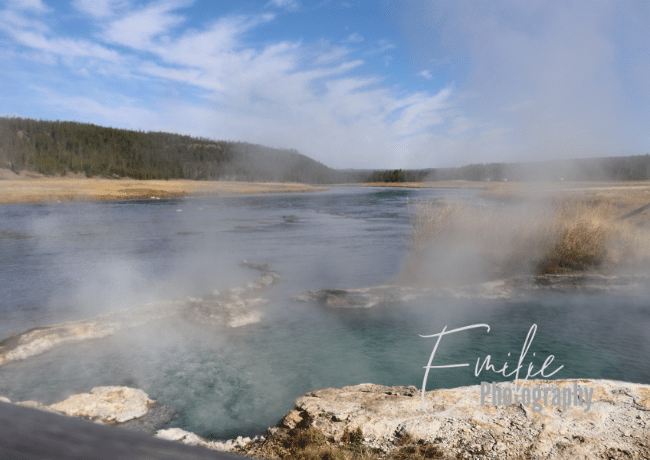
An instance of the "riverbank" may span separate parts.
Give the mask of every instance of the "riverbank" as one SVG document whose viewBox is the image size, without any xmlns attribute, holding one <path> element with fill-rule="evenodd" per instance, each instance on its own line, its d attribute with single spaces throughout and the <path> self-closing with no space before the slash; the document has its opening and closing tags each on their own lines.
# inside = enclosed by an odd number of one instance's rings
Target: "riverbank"
<svg viewBox="0 0 650 460">
<path fill-rule="evenodd" d="M 28 172 L 17 174 L 8 169 L 0 169 L 0 204 L 15 203 L 67 201 L 95 201 L 152 198 L 170 198 L 188 196 L 219 196 L 276 193 L 302 193 L 328 190 L 329 186 L 315 186 L 297 183 L 271 183 L 227 181 L 155 180 L 88 178 L 81 174 L 62 177 L 50 177 Z M 331 186 L 403 188 L 480 189 L 485 197 L 498 200 L 515 200 L 545 197 L 549 195 L 561 196 L 581 194 L 600 197 L 616 201 L 641 202 L 646 199 L 650 200 L 650 184 L 646 181 L 611 182 L 479 182 L 458 180 L 448 181 L 381 183 L 336 184 Z"/>
<path fill-rule="evenodd" d="M 522 274 L 538 275 L 588 273 L 595 272 L 605 275 L 646 272 L 650 262 L 650 226 L 647 209 L 650 205 L 650 186 L 645 182 L 626 183 L 539 183 L 495 184 L 481 194 L 486 201 L 478 204 L 466 201 L 438 199 L 414 202 L 408 209 L 413 229 L 411 247 L 403 272 L 397 279 L 397 283 L 418 286 L 461 285 L 498 280 Z"/>
<path fill-rule="evenodd" d="M 152 198 L 170 198 L 188 196 L 216 196 L 276 193 L 290 193 L 324 191 L 329 188 L 296 183 L 259 183 L 232 181 L 153 180 L 62 177 L 40 177 L 32 175 L 12 175 L 5 174 L 0 176 L 0 204 L 17 203 L 69 201 L 95 201 Z"/>
</svg>

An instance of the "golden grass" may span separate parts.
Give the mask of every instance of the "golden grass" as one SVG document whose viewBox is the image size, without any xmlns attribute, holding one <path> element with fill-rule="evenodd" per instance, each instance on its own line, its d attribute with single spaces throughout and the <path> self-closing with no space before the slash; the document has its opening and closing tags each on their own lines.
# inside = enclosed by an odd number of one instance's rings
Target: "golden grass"
<svg viewBox="0 0 650 460">
<path fill-rule="evenodd" d="M 592 270 L 607 272 L 620 268 L 633 269 L 647 269 L 650 263 L 650 210 L 625 220 L 619 218 L 625 214 L 650 202 L 650 196 L 643 190 L 622 190 L 603 193 L 564 194 L 542 199 L 538 198 L 503 207 L 483 208 L 467 203 L 444 201 L 427 201 L 416 204 L 410 209 L 413 231 L 411 252 L 405 266 L 404 282 L 424 283 L 431 284 L 432 278 L 442 278 L 446 282 L 472 282 L 528 273 L 539 274 L 562 273 Z M 456 266 L 456 279 L 451 278 Z"/>
<path fill-rule="evenodd" d="M 88 179 L 53 177 L 44 177 L 40 178 L 25 178 L 0 180 L 0 203 L 23 203 L 27 202 L 116 200 L 153 197 L 162 198 L 188 196 L 237 195 L 268 193 L 308 192 L 326 190 L 327 188 L 294 183 L 258 183 L 226 181 L 156 180 L 108 179 Z"/>
</svg>

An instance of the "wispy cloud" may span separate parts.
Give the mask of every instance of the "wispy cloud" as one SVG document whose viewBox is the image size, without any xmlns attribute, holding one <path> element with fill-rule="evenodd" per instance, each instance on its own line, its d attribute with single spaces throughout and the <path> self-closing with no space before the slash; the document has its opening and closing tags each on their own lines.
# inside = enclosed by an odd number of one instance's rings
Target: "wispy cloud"
<svg viewBox="0 0 650 460">
<path fill-rule="evenodd" d="M 13 10 L 0 10 L 0 30 L 4 30 L 9 33 L 10 33 L 22 30 L 30 30 L 42 33 L 46 33 L 50 31 L 50 28 L 42 21 L 25 16 L 24 12 Z"/>
<path fill-rule="evenodd" d="M 130 2 L 127 0 L 74 0 L 72 3 L 73 7 L 80 11 L 89 15 L 97 19 L 107 18 L 113 16 L 122 10 L 127 10 L 130 6 Z"/>
<path fill-rule="evenodd" d="M 350 43 L 360 43 L 364 41 L 364 37 L 360 34 L 357 32 L 350 34 L 345 40 L 345 42 Z"/>
<path fill-rule="evenodd" d="M 405 12 L 400 24 L 405 35 L 413 45 L 413 54 L 419 61 L 436 63 L 458 78 L 463 92 L 474 96 L 458 102 L 458 109 L 464 110 L 464 117 L 491 134 L 484 137 L 484 141 L 497 143 L 483 146 L 483 151 L 502 150 L 502 158 L 511 160 L 602 155 L 638 149 L 640 137 L 629 128 L 638 129 L 638 120 L 650 121 L 650 116 L 640 110 L 636 102 L 640 96 L 650 104 L 650 87 L 633 79 L 635 63 L 650 63 L 650 36 L 635 25 L 650 22 L 650 9 L 638 2 L 599 1 L 597 5 L 587 0 L 532 2 L 503 1 L 461 3 L 450 1 L 420 4 Z M 459 156 L 467 156 L 475 139 L 467 135 L 466 146 L 457 149 Z M 462 132 L 457 125 L 453 133 Z"/>
<path fill-rule="evenodd" d="M 98 116 L 104 124 L 110 126 L 118 126 L 114 121 L 119 120 L 119 126 L 135 126 L 140 123 L 155 121 L 160 117 L 156 111 L 137 107 L 138 101 L 129 98 L 103 93 L 101 97 L 75 96 L 64 95 L 50 89 L 33 86 L 29 88 L 42 99 L 43 104 L 50 105 L 60 112 L 60 119 L 66 120 L 71 112 L 77 114 L 76 119 L 80 121 L 97 122 Z"/>
<path fill-rule="evenodd" d="M 300 6 L 297 2 L 276 1 L 247 14 L 226 15 L 196 23 L 182 4 L 167 1 L 136 4 L 120 0 L 76 0 L 72 6 L 86 17 L 95 31 L 80 39 L 69 36 L 12 7 L 0 22 L 0 28 L 21 51 L 23 57 L 34 53 L 32 64 L 61 75 L 79 77 L 79 83 L 44 87 L 46 80 L 34 73 L 31 82 L 43 105 L 59 111 L 57 117 L 139 129 L 164 130 L 224 139 L 239 139 L 280 147 L 293 147 L 333 167 L 431 167 L 435 158 L 449 154 L 459 141 L 456 137 L 473 130 L 471 116 L 458 114 L 457 97 L 451 85 L 432 92 L 415 92 L 397 88 L 386 82 L 386 77 L 368 70 L 366 59 L 389 60 L 396 45 L 387 40 L 373 41 L 360 50 L 357 44 L 364 43 L 361 33 L 350 34 L 347 41 L 356 45 L 335 44 L 325 39 L 310 42 L 305 40 L 269 39 L 257 42 L 250 39 L 257 31 L 283 20 L 284 15 L 267 7 L 291 10 Z M 35 61 L 38 53 L 44 56 L 55 56 L 54 62 Z M 19 54 L 13 53 L 11 65 L 20 67 Z M 432 74 L 426 70 L 421 76 L 428 79 Z"/>
<path fill-rule="evenodd" d="M 21 10 L 25 10 L 34 12 L 39 13 L 45 13 L 51 10 L 40 0 L 9 0 L 5 2 L 10 9 Z"/>
<path fill-rule="evenodd" d="M 284 9 L 290 11 L 297 11 L 300 7 L 300 3 L 296 0 L 272 0 L 267 3 L 267 7 L 274 7 Z"/>
<path fill-rule="evenodd" d="M 391 50 L 395 50 L 397 48 L 396 45 L 385 40 L 379 40 L 376 45 L 372 47 L 365 52 L 366 55 L 370 55 L 384 53 Z"/>
<path fill-rule="evenodd" d="M 26 47 L 48 53 L 55 56 L 92 58 L 115 62 L 121 59 L 119 53 L 99 44 L 84 40 L 79 40 L 64 38 L 48 38 L 44 33 L 18 28 L 5 28 L 5 31 L 9 33 L 14 39 L 18 43 Z"/>
<path fill-rule="evenodd" d="M 182 15 L 171 13 L 178 9 L 178 5 L 173 3 L 156 3 L 131 12 L 109 23 L 101 37 L 107 42 L 127 46 L 135 49 L 148 51 L 155 46 L 154 38 L 165 38 L 165 34 L 169 33 L 177 26 L 183 23 L 185 19 Z"/>
</svg>

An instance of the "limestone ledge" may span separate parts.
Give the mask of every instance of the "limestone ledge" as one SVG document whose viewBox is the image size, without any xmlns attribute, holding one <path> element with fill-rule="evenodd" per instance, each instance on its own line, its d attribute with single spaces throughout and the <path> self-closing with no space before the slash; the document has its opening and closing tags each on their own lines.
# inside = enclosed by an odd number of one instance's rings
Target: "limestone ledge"
<svg viewBox="0 0 650 460">
<path fill-rule="evenodd" d="M 123 423 L 146 415 L 155 403 L 144 391 L 128 387 L 114 386 L 94 387 L 89 393 L 84 393 L 71 396 L 65 400 L 48 406 L 34 401 L 15 402 L 15 404 L 36 409 L 82 418 L 100 423 L 113 424 Z M 0 401 L 10 403 L 9 399 L 1 396 Z"/>
<path fill-rule="evenodd" d="M 179 428 L 162 429 L 169 419 L 161 421 L 155 431 L 158 438 L 211 449 L 261 457 L 268 457 L 273 443 L 283 442 L 310 427 L 318 428 L 332 446 L 339 446 L 344 435 L 360 428 L 363 434 L 363 445 L 371 450 L 377 458 L 387 457 L 400 448 L 402 440 L 431 445 L 448 457 L 459 458 L 481 458 L 578 459 L 611 458 L 642 459 L 650 458 L 650 385 L 604 380 L 564 380 L 546 381 L 536 380 L 525 383 L 527 388 L 556 388 L 570 395 L 570 402 L 566 407 L 554 405 L 550 395 L 547 404 L 537 411 L 530 404 L 492 405 L 491 394 L 486 396 L 481 406 L 481 386 L 437 390 L 425 392 L 424 406 L 431 415 L 452 409 L 439 417 L 424 414 L 421 391 L 414 387 L 391 387 L 373 384 L 363 384 L 336 389 L 331 388 L 314 391 L 296 399 L 294 408 L 274 427 L 268 429 L 264 436 L 221 441 L 211 441 Z M 141 390 L 124 387 L 99 387 L 86 394 L 74 395 L 62 402 L 47 406 L 31 401 L 16 403 L 26 406 L 105 423 L 125 425 L 146 417 L 157 405 Z M 576 403 L 574 391 L 577 387 L 591 392 L 588 410 L 586 401 Z"/>
<path fill-rule="evenodd" d="M 390 387 L 372 384 L 362 384 L 339 389 L 329 388 L 309 393 L 295 400 L 295 408 L 284 417 L 277 427 L 269 429 L 264 442 L 252 442 L 240 451 L 251 456 L 268 456 L 268 444 L 295 435 L 302 429 L 317 427 L 334 446 L 348 433 L 360 428 L 363 434 L 363 444 L 374 451 L 379 458 L 387 456 L 399 449 L 401 439 L 432 445 L 449 458 L 522 458 L 537 459 L 650 458 L 650 386 L 609 380 L 568 380 L 526 382 L 527 387 L 549 388 L 548 404 L 535 412 L 530 405 L 492 406 L 490 394 L 481 406 L 480 386 L 436 390 L 425 392 L 424 405 L 429 413 L 436 414 L 451 408 L 471 390 L 471 394 L 450 411 L 440 416 L 428 416 L 423 412 L 422 392 L 414 387 Z M 553 406 L 550 391 L 553 387 L 570 390 L 573 399 L 576 386 L 593 391 L 589 410 L 585 412 L 586 400 L 582 406 Z"/>
</svg>

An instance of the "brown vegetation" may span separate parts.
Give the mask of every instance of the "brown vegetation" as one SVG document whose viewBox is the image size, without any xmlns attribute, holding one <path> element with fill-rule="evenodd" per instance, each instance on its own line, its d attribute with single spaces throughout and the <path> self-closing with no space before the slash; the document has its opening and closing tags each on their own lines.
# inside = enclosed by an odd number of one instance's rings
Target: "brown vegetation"
<svg viewBox="0 0 650 460">
<path fill-rule="evenodd" d="M 650 260 L 650 219 L 647 211 L 627 219 L 619 219 L 623 215 L 650 202 L 650 195 L 646 191 L 628 190 L 557 195 L 551 197 L 523 200 L 503 206 L 481 207 L 474 204 L 449 201 L 427 201 L 416 204 L 411 209 L 413 232 L 411 254 L 405 266 L 405 281 L 417 284 L 439 281 L 460 283 L 482 281 L 520 274 L 546 274 L 593 270 L 608 272 L 622 268 L 633 269 L 646 268 Z"/>
<path fill-rule="evenodd" d="M 375 459 L 396 460 L 416 459 L 416 460 L 448 458 L 436 445 L 412 438 L 408 433 L 395 438 L 395 447 L 389 454 L 385 454 L 378 450 L 371 449 L 363 445 L 363 433 L 360 427 L 351 431 L 346 431 L 340 441 L 326 438 L 322 432 L 316 427 L 311 427 L 304 429 L 295 429 L 273 435 L 261 446 L 247 452 L 247 456 L 287 460 L 371 460 Z"/>
<path fill-rule="evenodd" d="M 56 201 L 81 201 L 114 200 L 141 198 L 166 198 L 193 195 L 241 195 L 248 194 L 304 192 L 325 190 L 328 188 L 292 183 L 259 183 L 228 181 L 155 180 L 109 179 L 85 179 L 53 177 L 33 178 L 23 178 L 0 180 L 0 203 L 14 203 Z"/>
<path fill-rule="evenodd" d="M 369 460 L 378 458 L 378 454 L 363 446 L 363 434 L 360 428 L 351 432 L 346 432 L 339 443 L 326 438 L 318 428 L 311 427 L 304 429 L 297 429 L 282 431 L 271 437 L 261 446 L 246 454 L 255 457 L 288 460 Z"/>
</svg>

